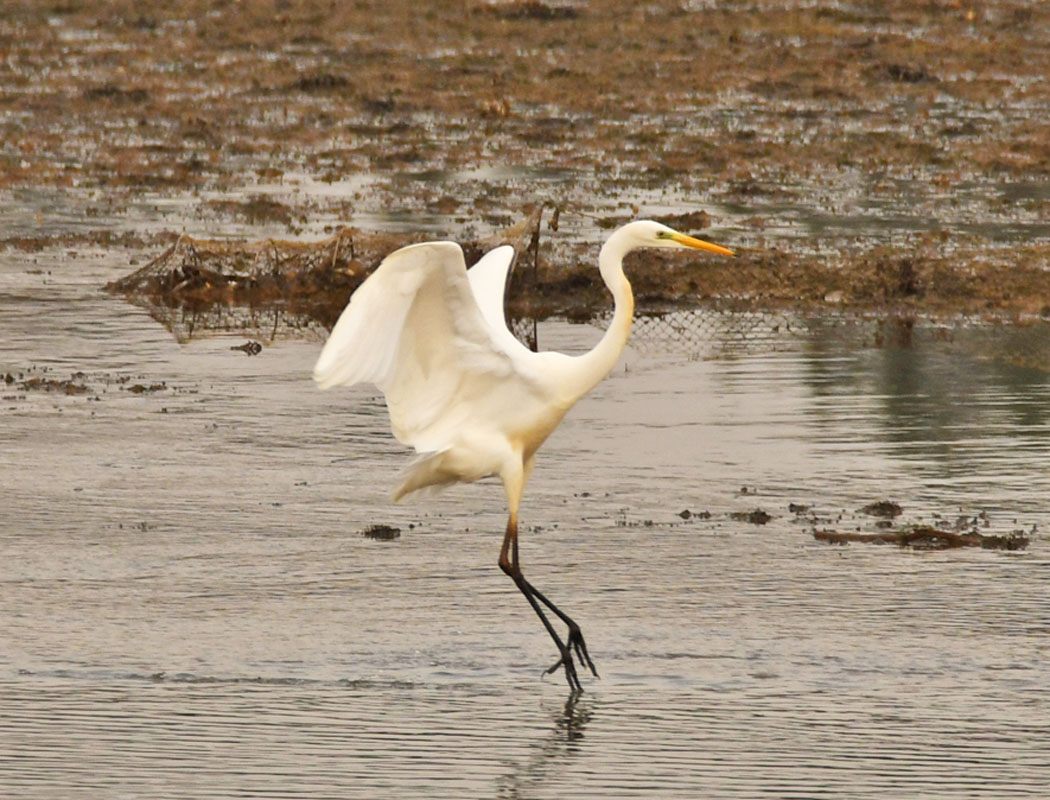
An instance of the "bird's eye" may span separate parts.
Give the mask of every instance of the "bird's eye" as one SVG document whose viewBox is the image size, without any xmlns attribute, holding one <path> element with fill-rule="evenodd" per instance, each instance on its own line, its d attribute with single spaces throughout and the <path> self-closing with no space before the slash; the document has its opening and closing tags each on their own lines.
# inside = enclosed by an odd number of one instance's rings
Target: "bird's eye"
<svg viewBox="0 0 1050 800">
<path fill-rule="evenodd" d="M 674 236 L 671 232 L 665 231 L 658 231 L 655 237 L 662 240 L 666 239 L 670 239 Z"/>
</svg>

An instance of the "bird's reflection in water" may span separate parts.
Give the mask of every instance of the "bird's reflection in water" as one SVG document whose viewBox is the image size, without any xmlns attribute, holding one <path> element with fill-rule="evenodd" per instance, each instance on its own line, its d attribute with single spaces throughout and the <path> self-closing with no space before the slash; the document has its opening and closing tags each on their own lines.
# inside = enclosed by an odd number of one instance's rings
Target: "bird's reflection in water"
<svg viewBox="0 0 1050 800">
<path fill-rule="evenodd" d="M 560 715 L 556 716 L 557 729 L 564 732 L 564 738 L 569 748 L 575 749 L 574 742 L 583 738 L 583 730 L 590 721 L 593 715 L 593 707 L 591 702 L 582 702 L 582 694 L 570 694 Z"/>
<path fill-rule="evenodd" d="M 576 694 L 570 696 L 552 716 L 553 726 L 547 730 L 543 737 L 530 746 L 528 756 L 520 762 L 510 764 L 508 773 L 497 779 L 497 797 L 511 799 L 534 797 L 538 788 L 559 779 L 569 763 L 581 751 L 585 728 L 592 720 L 597 705 L 593 696 Z"/>
</svg>

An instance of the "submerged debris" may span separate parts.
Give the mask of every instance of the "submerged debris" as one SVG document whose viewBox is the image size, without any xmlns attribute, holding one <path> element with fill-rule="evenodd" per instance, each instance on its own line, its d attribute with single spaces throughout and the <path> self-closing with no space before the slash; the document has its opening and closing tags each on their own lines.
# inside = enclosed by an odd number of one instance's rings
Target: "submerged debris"
<svg viewBox="0 0 1050 800">
<path fill-rule="evenodd" d="M 755 509 L 749 512 L 735 512 L 730 514 L 731 519 L 738 521 L 742 521 L 757 525 L 765 525 L 774 518 L 762 509 Z"/>
<path fill-rule="evenodd" d="M 379 541 L 390 541 L 400 537 L 400 528 L 390 526 L 383 524 L 376 524 L 370 526 L 361 532 L 361 535 L 367 538 Z"/>
<path fill-rule="evenodd" d="M 39 376 L 34 376 L 20 382 L 18 387 L 27 391 L 37 391 L 54 392 L 69 395 L 79 395 L 91 393 L 93 389 L 82 382 L 83 373 L 75 373 L 68 379 L 56 379 Z M 12 376 L 7 375 L 4 382 L 11 383 L 8 379 Z"/>
<path fill-rule="evenodd" d="M 140 396 L 164 392 L 175 394 L 193 390 L 171 385 L 166 381 L 152 380 L 143 375 L 117 374 L 102 372 L 87 373 L 79 370 L 68 374 L 68 378 L 56 378 L 54 370 L 47 366 L 29 366 L 16 373 L 0 373 L 0 387 L 20 390 L 25 393 L 17 395 L 4 395 L 5 400 L 17 399 L 24 400 L 30 392 L 35 392 L 80 397 L 89 402 L 100 402 L 110 390 Z M 160 413 L 167 413 L 166 407 Z M 110 397 L 118 396 L 112 393 Z"/>
<path fill-rule="evenodd" d="M 710 519 L 712 516 L 711 511 L 703 510 L 696 512 L 688 509 L 684 509 L 676 515 L 680 518 L 687 521 L 691 519 L 704 519 L 702 520 Z"/>
<path fill-rule="evenodd" d="M 262 345 L 258 342 L 250 340 L 241 345 L 229 347 L 231 351 L 241 351 L 250 356 L 258 355 L 262 350 Z"/>
<path fill-rule="evenodd" d="M 895 502 L 887 500 L 883 500 L 870 503 L 859 510 L 859 512 L 872 516 L 887 518 L 894 518 L 902 514 L 903 510 L 902 506 Z"/>
<path fill-rule="evenodd" d="M 878 533 L 848 533 L 826 530 L 813 531 L 815 539 L 834 544 L 844 544 L 852 542 L 883 544 L 896 544 L 902 547 L 931 550 L 964 547 L 980 547 L 985 549 L 1020 550 L 1027 548 L 1030 540 L 1028 536 L 1021 532 L 1001 536 L 997 535 L 983 535 L 975 532 L 967 533 L 959 533 L 922 525 L 916 525 L 904 530 Z"/>
</svg>

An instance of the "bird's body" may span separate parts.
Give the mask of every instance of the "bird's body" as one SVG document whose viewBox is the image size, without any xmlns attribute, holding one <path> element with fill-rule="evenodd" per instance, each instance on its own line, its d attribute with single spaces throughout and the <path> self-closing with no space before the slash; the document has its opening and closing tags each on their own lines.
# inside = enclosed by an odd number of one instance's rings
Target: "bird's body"
<svg viewBox="0 0 1050 800">
<path fill-rule="evenodd" d="M 563 665 L 572 690 L 581 688 L 572 663 L 572 650 L 594 670 L 578 627 L 523 578 L 517 555 L 517 518 L 522 493 L 537 451 L 572 406 L 612 370 L 628 339 L 634 306 L 630 285 L 621 269 L 624 254 L 635 247 L 693 247 L 727 254 L 731 251 L 682 235 L 656 222 L 640 221 L 621 227 L 605 242 L 598 264 L 616 305 L 612 323 L 596 348 L 578 357 L 554 352 L 534 353 L 519 342 L 507 328 L 503 310 L 504 290 L 515 252 L 508 245 L 491 251 L 468 272 L 459 246 L 449 241 L 410 245 L 391 254 L 355 292 L 324 347 L 313 373 L 320 388 L 365 382 L 377 385 L 385 396 L 395 437 L 419 453 L 395 494 L 395 500 L 418 490 L 498 475 L 504 484 L 510 516 L 499 562 L 530 601 L 559 647 L 561 657 L 551 670 Z M 537 599 L 570 626 L 568 642 L 563 644 L 538 605 Z"/>
</svg>

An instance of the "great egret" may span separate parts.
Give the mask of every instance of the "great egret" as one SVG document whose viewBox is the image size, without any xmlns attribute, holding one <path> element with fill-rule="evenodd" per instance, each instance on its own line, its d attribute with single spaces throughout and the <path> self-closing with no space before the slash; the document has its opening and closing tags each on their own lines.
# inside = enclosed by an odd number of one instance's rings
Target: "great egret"
<svg viewBox="0 0 1050 800">
<path fill-rule="evenodd" d="M 547 674 L 563 666 L 571 692 L 582 691 L 572 654 L 598 676 L 579 626 L 524 578 L 518 551 L 518 513 L 523 490 L 532 470 L 536 452 L 571 407 L 611 372 L 624 348 L 632 325 L 634 299 L 621 264 L 626 253 L 638 248 L 693 248 L 730 256 L 731 250 L 687 236 L 659 223 L 643 219 L 618 228 L 607 240 L 599 253 L 599 270 L 616 304 L 612 321 L 596 348 L 581 356 L 529 351 L 507 328 L 503 308 L 504 288 L 515 250 L 507 245 L 490 251 L 468 272 L 460 246 L 444 241 L 409 245 L 390 254 L 352 296 L 322 350 L 313 377 L 322 390 L 337 385 L 374 384 L 384 393 L 395 438 L 418 451 L 393 499 L 422 489 L 498 475 L 506 493 L 509 515 L 498 563 L 533 607 L 561 654 Z M 541 603 L 569 627 L 564 642 L 541 608 Z"/>
</svg>

